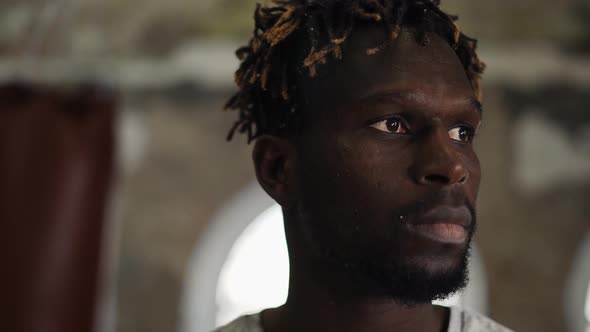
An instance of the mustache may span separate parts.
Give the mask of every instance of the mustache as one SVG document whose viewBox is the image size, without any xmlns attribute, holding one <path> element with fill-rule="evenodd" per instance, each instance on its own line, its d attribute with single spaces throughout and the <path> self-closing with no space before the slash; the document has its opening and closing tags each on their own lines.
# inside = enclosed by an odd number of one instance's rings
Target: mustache
<svg viewBox="0 0 590 332">
<path fill-rule="evenodd" d="M 404 222 L 408 222 L 415 218 L 425 214 L 439 206 L 461 207 L 465 207 L 469 210 L 471 217 L 471 227 L 474 228 L 476 220 L 476 212 L 474 204 L 469 200 L 466 194 L 462 191 L 446 189 L 448 190 L 442 190 L 430 192 L 418 199 L 410 203 L 397 208 L 393 211 L 394 215 Z"/>
</svg>

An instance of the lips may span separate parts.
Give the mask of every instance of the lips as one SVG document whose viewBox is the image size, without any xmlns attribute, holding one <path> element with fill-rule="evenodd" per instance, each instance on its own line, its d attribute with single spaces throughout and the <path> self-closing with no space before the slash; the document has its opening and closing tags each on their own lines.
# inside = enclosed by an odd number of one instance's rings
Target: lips
<svg viewBox="0 0 590 332">
<path fill-rule="evenodd" d="M 411 219 L 405 224 L 411 232 L 419 236 L 424 237 L 437 242 L 452 244 L 463 244 L 467 239 L 468 233 L 468 229 L 472 222 L 471 213 L 467 207 L 448 207 L 444 206 L 435 208 L 424 214 Z"/>
</svg>

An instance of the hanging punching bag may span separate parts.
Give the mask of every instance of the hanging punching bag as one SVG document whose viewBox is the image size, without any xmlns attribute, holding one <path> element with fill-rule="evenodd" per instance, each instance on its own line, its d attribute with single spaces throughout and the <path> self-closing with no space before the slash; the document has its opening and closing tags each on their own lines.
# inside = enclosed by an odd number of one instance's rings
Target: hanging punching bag
<svg viewBox="0 0 590 332">
<path fill-rule="evenodd" d="M 78 332 L 91 331 L 94 326 L 103 229 L 113 174 L 115 95 L 108 90 L 94 86 L 81 86 L 70 88 L 53 88 L 20 84 L 4 84 L 0 89 L 0 302 L 0 331 L 21 332 Z"/>
</svg>

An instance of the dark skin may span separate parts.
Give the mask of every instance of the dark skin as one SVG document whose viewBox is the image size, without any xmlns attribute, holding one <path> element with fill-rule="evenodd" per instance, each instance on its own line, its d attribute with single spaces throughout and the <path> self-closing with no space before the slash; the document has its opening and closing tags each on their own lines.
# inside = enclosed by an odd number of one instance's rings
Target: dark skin
<svg viewBox="0 0 590 332">
<path fill-rule="evenodd" d="M 305 118 L 305 128 L 296 138 L 264 136 L 257 139 L 253 155 L 257 178 L 265 191 L 283 207 L 291 270 L 289 297 L 283 306 L 262 312 L 262 321 L 265 332 L 292 331 L 446 331 L 450 311 L 425 301 L 411 305 L 402 305 L 387 291 L 388 287 L 355 278 L 346 268 L 366 259 L 384 266 L 396 260 L 395 269 L 406 268 L 432 275 L 456 269 L 464 257 L 471 237 L 469 232 L 476 220 L 467 211 L 475 205 L 480 179 L 480 165 L 473 148 L 472 136 L 481 123 L 481 114 L 473 90 L 458 58 L 448 44 L 438 36 L 432 35 L 430 44 L 424 47 L 417 44 L 412 33 L 404 31 L 388 52 L 369 57 L 363 51 L 383 38 L 381 30 L 368 28 L 358 32 L 345 49 L 345 59 L 326 67 L 324 77 L 317 79 L 310 91 L 310 117 Z M 438 214 L 435 221 L 440 227 L 417 233 L 415 225 L 424 222 L 428 211 L 455 211 L 450 214 Z M 339 260 L 332 260 L 326 251 L 338 253 Z M 465 223 L 457 232 L 456 219 Z"/>
</svg>

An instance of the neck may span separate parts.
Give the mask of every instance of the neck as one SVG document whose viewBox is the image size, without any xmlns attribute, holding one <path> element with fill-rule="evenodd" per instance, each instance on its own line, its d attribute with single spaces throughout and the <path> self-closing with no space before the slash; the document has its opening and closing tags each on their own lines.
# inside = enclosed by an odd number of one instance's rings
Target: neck
<svg viewBox="0 0 590 332">
<path fill-rule="evenodd" d="M 386 297 L 370 296 L 363 295 L 355 284 L 340 274 L 330 274 L 329 270 L 317 267 L 307 268 L 291 258 L 291 271 L 288 301 L 281 307 L 263 312 L 262 319 L 265 332 L 318 331 L 332 331 L 355 332 L 371 331 L 375 332 L 388 331 L 404 332 L 409 331 L 439 332 L 446 331 L 449 314 L 448 310 L 428 303 L 409 306 L 402 305 Z"/>
</svg>

